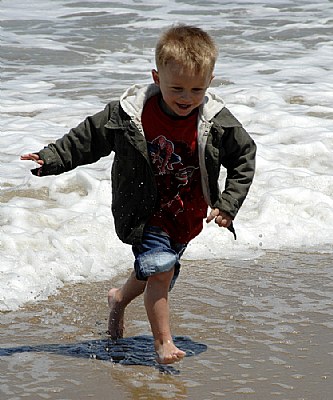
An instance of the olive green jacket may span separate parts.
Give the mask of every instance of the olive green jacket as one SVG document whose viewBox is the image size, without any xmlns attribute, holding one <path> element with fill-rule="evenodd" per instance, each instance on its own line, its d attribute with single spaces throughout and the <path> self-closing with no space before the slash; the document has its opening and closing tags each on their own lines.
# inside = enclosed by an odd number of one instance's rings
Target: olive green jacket
<svg viewBox="0 0 333 400">
<path fill-rule="evenodd" d="M 145 100 L 159 92 L 159 88 L 153 83 L 152 85 L 135 85 L 126 91 L 120 100 L 109 103 L 103 111 L 87 118 L 79 125 L 53 144 L 50 144 L 38 153 L 44 164 L 39 172 L 39 176 L 58 174 L 75 168 L 80 165 L 93 163 L 114 151 L 114 160 L 111 173 L 112 183 L 112 208 L 116 231 L 120 239 L 126 243 L 136 244 L 141 242 L 143 230 L 153 211 L 158 198 L 157 189 L 141 121 L 141 115 Z M 207 92 L 203 103 L 199 110 L 198 121 L 198 148 L 203 192 L 208 205 L 226 212 L 234 218 L 246 197 L 254 176 L 256 145 L 241 125 L 225 106 L 222 100 L 214 94 Z M 226 169 L 227 173 L 223 192 L 219 187 L 219 177 L 221 165 Z"/>
</svg>

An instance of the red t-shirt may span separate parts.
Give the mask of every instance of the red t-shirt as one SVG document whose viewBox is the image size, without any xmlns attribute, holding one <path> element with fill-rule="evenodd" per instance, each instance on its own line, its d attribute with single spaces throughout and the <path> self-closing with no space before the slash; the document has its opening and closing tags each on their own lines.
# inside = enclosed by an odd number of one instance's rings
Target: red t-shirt
<svg viewBox="0 0 333 400">
<path fill-rule="evenodd" d="M 207 214 L 207 206 L 202 191 L 197 144 L 197 111 L 186 118 L 172 118 L 162 111 L 159 105 L 159 95 L 150 98 L 145 104 L 142 115 L 142 122 L 148 149 L 158 189 L 159 199 L 156 209 L 148 224 L 152 226 L 157 226 L 164 230 L 175 241 L 179 243 L 187 243 L 201 232 L 203 225 L 203 219 Z"/>
</svg>

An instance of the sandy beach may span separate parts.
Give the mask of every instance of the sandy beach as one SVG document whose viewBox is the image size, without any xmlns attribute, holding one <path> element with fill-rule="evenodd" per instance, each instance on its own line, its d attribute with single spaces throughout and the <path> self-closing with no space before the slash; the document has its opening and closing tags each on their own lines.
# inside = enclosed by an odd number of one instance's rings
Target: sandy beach
<svg viewBox="0 0 333 400">
<path fill-rule="evenodd" d="M 112 343 L 106 335 L 107 313 L 106 293 L 110 287 L 121 284 L 125 275 L 112 281 L 67 285 L 56 295 L 48 299 L 15 311 L 1 314 L 0 355 L 1 381 L 0 396 L 2 400 L 36 399 L 78 400 L 91 398 L 100 400 L 147 399 L 191 399 L 195 400 L 226 399 L 248 399 L 329 400 L 333 389 L 332 363 L 333 349 L 333 300 L 332 258 L 330 254 L 285 253 L 272 253 L 255 260 L 244 261 L 184 262 L 181 275 L 171 295 L 172 325 L 177 345 L 188 353 L 181 363 L 162 367 L 155 363 L 151 336 L 142 300 L 138 299 L 129 306 L 126 316 L 126 338 Z"/>
</svg>

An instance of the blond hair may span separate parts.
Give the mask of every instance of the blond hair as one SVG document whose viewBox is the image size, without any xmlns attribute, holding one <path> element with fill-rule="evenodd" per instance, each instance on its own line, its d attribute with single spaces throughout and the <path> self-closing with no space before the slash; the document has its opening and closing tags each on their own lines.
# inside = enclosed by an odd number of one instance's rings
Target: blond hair
<svg viewBox="0 0 333 400">
<path fill-rule="evenodd" d="M 209 73 L 213 73 L 215 64 L 218 54 L 218 50 L 213 40 L 208 33 L 197 27 L 184 25 L 178 25 L 170 28 L 162 34 L 156 46 L 155 58 L 157 69 L 161 69 L 171 62 L 179 64 L 180 68 L 188 72 L 198 74 Z"/>
</svg>

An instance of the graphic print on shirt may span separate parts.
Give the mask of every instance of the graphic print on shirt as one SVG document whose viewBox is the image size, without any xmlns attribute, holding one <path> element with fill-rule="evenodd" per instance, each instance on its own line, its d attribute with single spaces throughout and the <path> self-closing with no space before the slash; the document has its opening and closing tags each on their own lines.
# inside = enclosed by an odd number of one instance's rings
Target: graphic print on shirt
<svg viewBox="0 0 333 400">
<path fill-rule="evenodd" d="M 151 142 L 148 142 L 148 150 L 150 153 L 152 163 L 156 165 L 159 171 L 159 175 L 163 175 L 166 173 L 166 169 L 169 170 L 174 170 L 173 164 L 177 164 L 181 162 L 181 157 L 174 153 L 174 147 L 173 143 L 164 136 L 160 135 Z"/>
<path fill-rule="evenodd" d="M 200 168 L 189 165 L 184 165 L 181 157 L 177 153 L 177 147 L 180 154 L 188 155 L 187 162 L 190 162 L 193 155 L 191 150 L 187 144 L 183 142 L 174 143 L 166 138 L 164 135 L 159 135 L 153 140 L 147 143 L 150 156 L 152 162 L 157 183 L 161 190 L 158 191 L 162 194 L 160 201 L 160 206 L 161 210 L 166 210 L 174 215 L 177 215 L 184 210 L 184 204 L 183 200 L 190 188 L 191 180 L 195 170 Z"/>
</svg>

